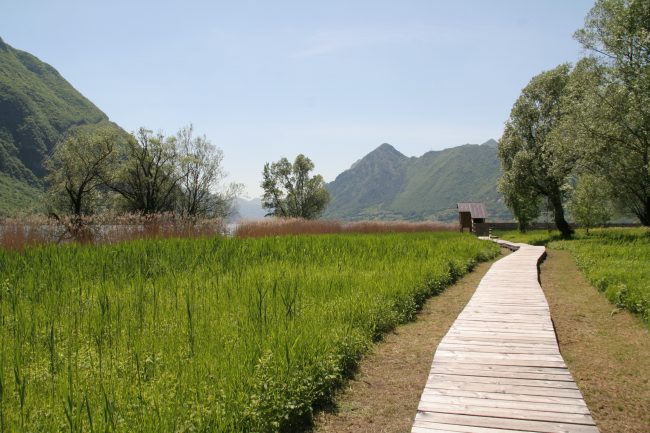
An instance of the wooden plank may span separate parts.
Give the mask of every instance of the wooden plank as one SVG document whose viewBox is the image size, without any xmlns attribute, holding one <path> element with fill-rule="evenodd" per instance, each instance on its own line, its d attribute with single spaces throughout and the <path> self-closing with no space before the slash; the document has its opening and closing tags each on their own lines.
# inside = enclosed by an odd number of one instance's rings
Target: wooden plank
<svg viewBox="0 0 650 433">
<path fill-rule="evenodd" d="M 522 430 L 497 429 L 481 427 L 475 427 L 447 424 L 441 423 L 427 422 L 426 427 L 420 426 L 414 426 L 411 433 L 522 433 Z"/>
<path fill-rule="evenodd" d="M 553 348 L 539 348 L 521 345 L 517 346 L 483 345 L 470 345 L 461 343 L 445 342 L 438 347 L 443 350 L 467 350 L 475 352 L 485 352 L 489 353 L 491 352 L 504 353 L 535 354 L 533 353 L 542 354 L 558 354 L 557 350 Z"/>
<path fill-rule="evenodd" d="M 501 339 L 518 339 L 529 340 L 533 342 L 537 341 L 543 343 L 554 344 L 554 332 L 550 331 L 541 331 L 531 330 L 529 333 L 524 330 L 520 332 L 513 332 L 509 330 L 470 329 L 454 328 L 450 328 L 448 331 L 448 335 L 452 337 L 477 337 L 481 340 L 486 338 Z"/>
<path fill-rule="evenodd" d="M 548 374 L 517 372 L 471 369 L 447 368 L 435 365 L 431 370 L 431 374 L 447 374 L 478 377 L 489 377 L 512 378 L 544 380 L 562 381 L 573 382 L 573 378 L 568 374 Z"/>
<path fill-rule="evenodd" d="M 507 385 L 516 385 L 536 387 L 558 388 L 569 389 L 578 389 L 574 381 L 559 381 L 539 379 L 515 378 L 492 377 L 486 376 L 471 376 L 454 374 L 432 373 L 428 376 L 428 381 L 443 381 L 460 382 L 485 383 Z"/>
<path fill-rule="evenodd" d="M 499 372 L 503 371 L 512 372 L 540 373 L 549 374 L 570 374 L 566 368 L 567 367 L 538 367 L 522 366 L 487 364 L 465 363 L 449 360 L 447 361 L 443 360 L 438 360 L 432 367 L 440 366 L 444 368 L 456 368 L 460 371 L 467 369 L 475 370 L 475 369 Z"/>
<path fill-rule="evenodd" d="M 441 358 L 436 360 L 435 365 L 432 365 L 432 368 L 438 366 L 457 369 L 461 371 L 469 369 L 472 370 L 490 370 L 498 372 L 500 371 L 519 372 L 553 374 L 570 374 L 565 366 L 561 367 L 547 366 L 536 366 L 520 365 L 473 362 L 468 362 L 451 358 Z"/>
<path fill-rule="evenodd" d="M 461 414 L 486 417 L 507 418 L 522 420 L 568 423 L 574 424 L 595 425 L 589 414 L 581 414 L 561 412 L 554 412 L 539 410 L 491 407 L 460 404 L 455 404 L 421 401 L 418 410 L 425 412 L 433 412 L 453 414 Z"/>
<path fill-rule="evenodd" d="M 585 425 L 565 423 L 513 419 L 493 417 L 488 417 L 430 412 L 421 412 L 419 411 L 416 416 L 414 425 L 420 427 L 427 427 L 427 423 L 432 422 L 461 425 L 462 426 L 498 428 L 546 433 L 598 433 L 598 429 L 593 425 Z"/>
<path fill-rule="evenodd" d="M 447 350 L 437 350 L 435 354 L 436 357 L 446 357 L 461 358 L 465 357 L 480 358 L 484 358 L 494 360 L 532 361 L 553 361 L 564 362 L 560 354 L 553 354 L 549 355 L 543 354 L 532 354 L 498 353 L 494 352 L 490 353 L 473 351 L 469 351 L 455 350 L 451 351 Z"/>
<path fill-rule="evenodd" d="M 527 341 L 534 342 L 545 342 L 552 343 L 554 340 L 549 337 L 526 336 L 525 334 L 517 335 L 511 335 L 503 333 L 489 332 L 459 332 L 450 330 L 448 335 L 454 336 L 465 337 L 477 337 L 481 339 L 487 338 L 499 340 Z"/>
<path fill-rule="evenodd" d="M 499 329 L 493 326 L 479 327 L 461 325 L 452 327 L 447 331 L 452 335 L 471 333 L 490 333 L 496 335 L 503 336 L 507 338 L 515 338 L 519 337 L 528 338 L 532 337 L 534 338 L 551 339 L 555 335 L 552 329 L 540 329 L 541 327 L 515 330 L 517 329 L 507 328 Z"/>
<path fill-rule="evenodd" d="M 515 342 L 506 342 L 496 339 L 480 339 L 467 337 L 460 335 L 456 336 L 452 336 L 448 335 L 444 340 L 445 343 L 454 343 L 454 342 L 466 344 L 479 345 L 498 345 L 502 347 L 510 346 L 514 347 L 521 346 L 539 347 L 540 348 L 546 347 L 557 348 L 557 345 L 551 342 L 528 342 L 522 343 L 514 341 Z"/>
<path fill-rule="evenodd" d="M 412 432 L 421 433 L 456 433 L 457 431 L 446 429 L 435 428 L 427 427 L 413 427 Z"/>
<path fill-rule="evenodd" d="M 551 368 L 567 368 L 563 361 L 526 360 L 499 359 L 471 356 L 459 356 L 447 356 L 449 357 L 441 356 L 436 358 L 436 361 L 449 362 L 453 362 L 473 364 L 495 365 L 510 366 L 544 367 Z"/>
<path fill-rule="evenodd" d="M 491 331 L 516 332 L 549 332 L 553 333 L 552 323 L 538 322 L 540 323 L 529 323 L 515 324 L 507 322 L 470 322 L 458 321 L 452 325 L 452 328 L 474 330 L 474 329 Z"/>
<path fill-rule="evenodd" d="M 540 387 L 517 385 L 513 385 L 454 381 L 437 381 L 428 381 L 425 386 L 428 389 L 456 389 L 472 391 L 480 391 L 496 393 L 510 393 L 520 395 L 554 396 L 557 397 L 582 398 L 579 390 L 569 389 Z"/>
<path fill-rule="evenodd" d="M 468 318 L 458 317 L 454 323 L 454 325 L 479 325 L 498 326 L 499 322 L 503 324 L 502 326 L 509 326 L 513 327 L 517 326 L 525 328 L 533 328 L 540 325 L 540 323 L 528 323 L 516 324 L 505 322 L 501 320 L 496 322 L 483 322 L 479 320 Z M 549 323 L 544 319 L 543 325 Z M 515 308 L 514 306 L 510 308 Z"/>
<path fill-rule="evenodd" d="M 461 389 L 432 389 L 426 388 L 423 393 L 423 397 L 428 396 L 437 396 L 435 395 L 458 397 L 471 397 L 484 399 L 512 401 L 546 403 L 555 403 L 576 406 L 584 406 L 586 409 L 586 405 L 581 398 L 571 397 L 543 396 L 539 396 L 524 394 L 519 394 L 509 393 L 509 394 L 480 391 L 472 391 Z"/>
<path fill-rule="evenodd" d="M 426 402 L 444 404 L 469 405 L 477 407 L 492 407 L 505 409 L 540 410 L 551 412 L 559 412 L 579 414 L 590 414 L 585 405 L 572 405 L 564 403 L 533 402 L 510 400 L 499 400 L 487 398 L 479 398 L 456 396 L 432 395 L 422 395 L 422 401 Z"/>
<path fill-rule="evenodd" d="M 528 339 L 524 337 L 518 338 L 512 338 L 506 339 L 495 337 L 478 337 L 460 333 L 455 335 L 447 335 L 444 340 L 468 341 L 472 341 L 483 342 L 490 344 L 496 343 L 497 344 L 517 344 L 521 343 L 528 344 L 535 344 L 551 346 L 557 347 L 554 341 L 544 340 L 536 340 Z"/>
</svg>

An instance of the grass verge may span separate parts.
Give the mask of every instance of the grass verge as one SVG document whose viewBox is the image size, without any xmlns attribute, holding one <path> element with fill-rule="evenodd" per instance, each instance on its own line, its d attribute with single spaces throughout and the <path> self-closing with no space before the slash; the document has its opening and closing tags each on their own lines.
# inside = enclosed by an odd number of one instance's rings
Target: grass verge
<svg viewBox="0 0 650 433">
<path fill-rule="evenodd" d="M 582 392 L 601 433 L 647 433 L 650 424 L 650 335 L 647 327 L 627 311 L 616 310 L 591 286 L 577 267 L 569 252 L 551 249 L 541 268 L 541 282 L 550 307 L 562 354 Z"/>
</svg>

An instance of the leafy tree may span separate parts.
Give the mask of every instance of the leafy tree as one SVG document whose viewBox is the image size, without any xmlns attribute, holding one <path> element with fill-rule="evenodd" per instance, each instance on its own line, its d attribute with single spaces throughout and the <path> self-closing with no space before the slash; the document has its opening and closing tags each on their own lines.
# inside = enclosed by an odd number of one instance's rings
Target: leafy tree
<svg viewBox="0 0 650 433">
<path fill-rule="evenodd" d="M 170 211 L 174 211 L 180 190 L 180 184 L 183 177 L 179 167 L 179 153 L 176 137 L 165 137 L 162 133 L 154 134 L 149 130 L 141 127 L 135 136 L 131 136 L 127 143 L 124 158 L 119 175 L 115 180 L 109 183 L 110 187 L 124 198 L 128 210 L 146 214 Z"/>
<path fill-rule="evenodd" d="M 580 177 L 569 202 L 569 208 L 576 222 L 585 228 L 588 234 L 589 229 L 597 226 L 606 224 L 611 218 L 613 214 L 611 198 L 612 196 L 608 183 L 603 179 L 590 174 L 585 174 Z"/>
<path fill-rule="evenodd" d="M 209 140 L 204 136 L 193 137 L 193 127 L 191 125 L 180 130 L 176 137 L 179 147 L 180 155 L 179 168 L 181 175 L 180 185 L 181 193 L 179 206 L 182 214 L 190 216 L 218 216 L 223 217 L 227 216 L 237 195 L 241 190 L 241 185 L 231 183 L 225 191 L 217 191 L 219 184 L 227 176 L 222 166 L 223 152 L 218 148 L 211 144 Z"/>
<path fill-rule="evenodd" d="M 545 196 L 553 206 L 555 224 L 564 237 L 571 237 L 573 230 L 565 219 L 563 203 L 567 183 L 576 163 L 576 155 L 559 146 L 552 138 L 551 133 L 563 116 L 564 112 L 562 98 L 570 73 L 570 65 L 564 64 L 535 76 L 523 90 L 513 107 L 498 147 L 498 154 L 504 174 L 500 180 L 501 190 L 509 193 L 512 197 L 530 204 Z M 511 200 L 511 206 L 516 202 Z"/>
<path fill-rule="evenodd" d="M 506 173 L 500 180 L 497 188 L 503 195 L 506 204 L 512 211 L 518 223 L 519 231 L 523 233 L 527 231 L 531 224 L 540 214 L 539 196 L 530 192 L 526 193 L 520 186 L 516 185 L 517 179 L 508 179 L 513 173 Z"/>
<path fill-rule="evenodd" d="M 79 217 L 85 214 L 92 214 L 95 210 L 97 197 L 106 180 L 111 179 L 116 168 L 118 155 L 117 148 L 120 138 L 117 130 L 112 127 L 106 126 L 95 130 L 88 128 L 78 128 L 71 130 L 55 148 L 50 158 L 46 160 L 45 166 L 48 171 L 46 179 L 50 196 L 54 201 L 54 207 L 65 211 Z"/>
<path fill-rule="evenodd" d="M 650 0 L 598 0 L 586 18 L 584 27 L 576 32 L 575 36 L 591 55 L 577 64 L 575 78 L 570 86 L 571 106 L 568 124 L 564 129 L 567 134 L 574 133 L 573 145 L 583 149 L 584 169 L 607 180 L 614 191 L 621 206 L 634 213 L 644 225 L 650 225 Z"/>
<path fill-rule="evenodd" d="M 317 175 L 310 177 L 309 173 L 314 169 L 314 165 L 310 159 L 300 153 L 292 164 L 285 158 L 271 164 L 266 163 L 263 170 L 263 181 L 261 185 L 264 190 L 262 204 L 263 208 L 270 210 L 267 216 L 292 217 L 298 217 L 308 219 L 313 219 L 320 216 L 330 200 L 330 196 L 324 185 L 323 176 Z"/>
</svg>

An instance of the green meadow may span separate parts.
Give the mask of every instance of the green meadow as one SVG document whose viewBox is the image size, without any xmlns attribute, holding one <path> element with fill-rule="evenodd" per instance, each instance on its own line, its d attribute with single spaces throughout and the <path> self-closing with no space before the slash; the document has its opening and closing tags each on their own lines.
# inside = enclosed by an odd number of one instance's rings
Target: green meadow
<svg viewBox="0 0 650 433">
<path fill-rule="evenodd" d="M 253 432 L 296 431 L 310 424 L 313 410 L 330 402 L 332 394 L 352 372 L 361 355 L 385 333 L 400 323 L 412 320 L 426 298 L 439 292 L 479 262 L 498 255 L 498 247 L 465 234 L 443 233 L 314 235 L 269 237 L 253 239 L 223 238 L 144 240 L 103 246 L 75 245 L 35 247 L 18 252 L 0 251 L 0 431 L 137 432 L 170 431 Z"/>
</svg>

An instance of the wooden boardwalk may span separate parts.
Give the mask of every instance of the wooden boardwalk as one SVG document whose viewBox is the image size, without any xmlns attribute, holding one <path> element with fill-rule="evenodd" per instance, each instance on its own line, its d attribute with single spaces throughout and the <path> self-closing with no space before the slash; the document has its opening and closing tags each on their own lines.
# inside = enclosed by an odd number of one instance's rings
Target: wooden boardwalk
<svg viewBox="0 0 650 433">
<path fill-rule="evenodd" d="M 519 248 L 516 252 L 494 263 L 482 280 L 473 296 L 438 346 L 412 429 L 412 433 L 455 432 L 497 433 L 546 432 L 599 433 L 588 409 L 559 351 L 547 303 L 538 281 L 537 263 L 545 251 L 544 247 L 510 244 L 504 246 Z"/>
</svg>

